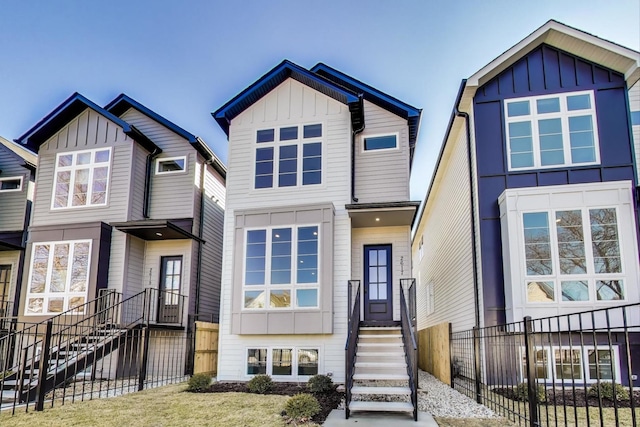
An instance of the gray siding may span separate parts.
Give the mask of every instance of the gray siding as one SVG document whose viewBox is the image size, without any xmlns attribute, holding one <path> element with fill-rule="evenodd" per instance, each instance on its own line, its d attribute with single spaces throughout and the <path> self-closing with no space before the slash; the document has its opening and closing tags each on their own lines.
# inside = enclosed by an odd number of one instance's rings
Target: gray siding
<svg viewBox="0 0 640 427">
<path fill-rule="evenodd" d="M 196 163 L 197 152 L 186 140 L 135 109 L 131 109 L 121 115 L 122 119 L 135 126 L 163 150 L 154 162 L 151 182 L 149 214 L 151 218 L 159 219 L 182 218 L 194 218 Z M 175 157 L 187 155 L 186 169 L 185 173 L 162 175 L 155 175 L 155 162 L 159 159 L 170 157 Z"/>
<path fill-rule="evenodd" d="M 144 271 L 143 271 L 145 251 L 145 241 L 144 241 L 133 236 L 126 235 L 126 243 L 128 247 L 127 256 L 125 262 L 126 267 L 125 290 L 127 295 L 133 295 L 144 290 L 145 287 L 149 287 L 148 284 L 143 283 Z"/>
<path fill-rule="evenodd" d="M 0 144 L 0 169 L 2 172 L 0 178 L 17 177 L 22 177 L 22 187 L 21 191 L 0 192 L 0 231 L 15 231 L 22 230 L 24 225 L 28 192 L 30 174 L 29 170 L 21 166 L 25 162 L 7 148 Z"/>
<path fill-rule="evenodd" d="M 36 189 L 32 225 L 36 226 L 95 221 L 126 221 L 129 209 L 129 196 L 132 164 L 131 164 L 133 141 L 125 135 L 120 127 L 92 110 L 87 109 L 42 145 L 39 151 L 39 166 L 36 181 Z M 52 195 L 55 169 L 56 153 L 102 148 L 113 147 L 107 201 L 107 205 L 61 209 L 51 209 Z"/>
<path fill-rule="evenodd" d="M 129 220 L 143 220 L 143 212 L 146 171 L 146 158 L 149 153 L 143 148 L 137 144 L 134 144 L 133 151 L 133 161 L 131 189 L 131 202 L 130 207 Z"/>
<path fill-rule="evenodd" d="M 355 197 L 362 203 L 397 201 L 409 201 L 409 146 L 407 121 L 371 103 L 364 101 L 365 110 L 366 128 L 357 138 L 355 153 Z M 364 138 L 371 136 L 394 134 L 398 135 L 397 139 L 398 149 L 364 151 Z"/>
</svg>

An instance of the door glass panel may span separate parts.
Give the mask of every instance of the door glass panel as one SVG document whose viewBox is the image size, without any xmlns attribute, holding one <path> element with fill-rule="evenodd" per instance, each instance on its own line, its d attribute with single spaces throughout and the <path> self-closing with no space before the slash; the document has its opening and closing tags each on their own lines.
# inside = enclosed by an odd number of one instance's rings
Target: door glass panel
<svg viewBox="0 0 640 427">
<path fill-rule="evenodd" d="M 381 283 L 380 282 L 379 287 L 378 299 L 383 300 L 387 299 L 387 288 L 386 283 Z"/>
<path fill-rule="evenodd" d="M 379 250 L 378 253 L 378 264 L 379 266 L 383 266 L 387 265 L 387 254 L 386 250 Z"/>
<path fill-rule="evenodd" d="M 369 286 L 369 290 L 370 296 L 369 294 L 369 299 L 373 300 L 378 299 L 378 288 L 376 283 L 370 283 Z"/>
</svg>

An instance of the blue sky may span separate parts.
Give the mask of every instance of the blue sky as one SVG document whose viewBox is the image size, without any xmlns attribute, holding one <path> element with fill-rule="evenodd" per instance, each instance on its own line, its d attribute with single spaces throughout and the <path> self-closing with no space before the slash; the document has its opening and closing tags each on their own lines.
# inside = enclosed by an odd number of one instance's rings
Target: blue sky
<svg viewBox="0 0 640 427">
<path fill-rule="evenodd" d="M 469 76 L 551 18 L 628 47 L 640 51 L 640 0 L 595 1 L 591 0 L 522 1 L 484 0 L 430 1 L 424 0 L 218 1 L 116 0 L 91 1 L 0 0 L 0 135 L 10 140 L 18 137 L 76 90 L 102 106 L 123 92 L 196 135 L 200 135 L 225 162 L 227 157 L 227 139 L 209 114 L 285 58 L 308 68 L 321 61 L 423 110 L 423 115 L 411 182 L 411 199 L 420 200 L 425 195 L 461 79 Z"/>
</svg>

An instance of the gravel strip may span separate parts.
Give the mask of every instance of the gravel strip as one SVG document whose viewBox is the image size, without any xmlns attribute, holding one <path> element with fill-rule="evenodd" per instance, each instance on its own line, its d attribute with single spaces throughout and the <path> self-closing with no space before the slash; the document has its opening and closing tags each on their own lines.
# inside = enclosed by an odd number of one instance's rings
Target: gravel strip
<svg viewBox="0 0 640 427">
<path fill-rule="evenodd" d="M 435 417 L 460 418 L 498 418 L 499 416 L 488 408 L 478 403 L 443 383 L 427 372 L 419 370 L 419 379 L 418 406 L 420 411 L 428 412 Z"/>
</svg>

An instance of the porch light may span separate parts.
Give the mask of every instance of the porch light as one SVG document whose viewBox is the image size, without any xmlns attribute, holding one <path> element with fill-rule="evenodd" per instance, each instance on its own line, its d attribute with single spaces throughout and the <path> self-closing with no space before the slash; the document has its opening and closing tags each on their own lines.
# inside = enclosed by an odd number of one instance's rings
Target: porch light
<svg viewBox="0 0 640 427">
<path fill-rule="evenodd" d="M 155 232 L 156 236 L 161 237 L 164 235 L 160 232 L 156 232 L 156 234 Z"/>
<path fill-rule="evenodd" d="M 379 222 L 380 220 L 379 216 L 378 218 L 377 216 L 375 219 L 376 222 Z"/>
</svg>

